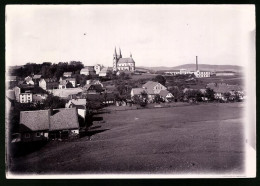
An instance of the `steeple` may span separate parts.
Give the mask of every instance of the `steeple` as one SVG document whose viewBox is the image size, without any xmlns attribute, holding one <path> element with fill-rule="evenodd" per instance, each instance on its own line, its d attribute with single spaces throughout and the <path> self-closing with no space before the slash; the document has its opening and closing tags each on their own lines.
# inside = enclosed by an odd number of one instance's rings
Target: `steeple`
<svg viewBox="0 0 260 186">
<path fill-rule="evenodd" d="M 122 58 L 121 50 L 119 46 L 119 58 Z"/>
<path fill-rule="evenodd" d="M 130 51 L 130 58 L 132 58 L 132 53 Z"/>
<path fill-rule="evenodd" d="M 114 56 L 117 57 L 116 46 L 115 49 Z"/>
</svg>

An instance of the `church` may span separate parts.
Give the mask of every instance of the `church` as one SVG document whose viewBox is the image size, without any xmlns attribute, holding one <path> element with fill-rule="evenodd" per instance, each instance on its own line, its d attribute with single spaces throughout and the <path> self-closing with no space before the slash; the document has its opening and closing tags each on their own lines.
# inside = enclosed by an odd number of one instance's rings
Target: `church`
<svg viewBox="0 0 260 186">
<path fill-rule="evenodd" d="M 123 58 L 121 53 L 121 49 L 119 47 L 119 53 L 118 55 L 115 47 L 115 51 L 113 57 L 113 71 L 120 71 L 118 70 L 129 71 L 134 72 L 135 70 L 135 62 L 132 57 L 132 55 L 131 53 L 129 58 Z"/>
</svg>

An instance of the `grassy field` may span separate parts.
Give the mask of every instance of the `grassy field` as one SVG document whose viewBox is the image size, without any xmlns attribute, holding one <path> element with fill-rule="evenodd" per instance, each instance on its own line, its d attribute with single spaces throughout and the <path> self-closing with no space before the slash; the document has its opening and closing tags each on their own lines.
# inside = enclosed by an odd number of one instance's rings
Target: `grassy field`
<svg viewBox="0 0 260 186">
<path fill-rule="evenodd" d="M 23 157 L 19 157 L 12 160 L 11 170 L 15 172 L 28 173 L 37 173 L 41 174 L 50 173 L 157 173 L 167 173 L 171 174 L 182 173 L 237 173 L 243 170 L 244 149 L 243 146 L 244 139 L 241 112 L 244 107 L 242 103 L 238 103 L 220 104 L 214 103 L 208 104 L 177 107 L 150 109 L 143 109 L 123 111 L 114 111 L 110 113 L 105 113 L 95 116 L 103 121 L 95 123 L 92 127 L 92 136 L 88 137 L 84 137 L 76 141 L 70 142 L 58 142 L 52 141 L 37 151 Z"/>
</svg>

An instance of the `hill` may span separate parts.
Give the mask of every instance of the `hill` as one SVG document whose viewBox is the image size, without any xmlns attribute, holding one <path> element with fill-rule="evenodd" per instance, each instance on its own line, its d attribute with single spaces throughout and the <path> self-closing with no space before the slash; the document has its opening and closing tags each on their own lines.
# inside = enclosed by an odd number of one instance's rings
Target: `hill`
<svg viewBox="0 0 260 186">
<path fill-rule="evenodd" d="M 203 64 L 199 64 L 199 70 L 214 71 L 230 71 L 239 72 L 243 71 L 243 67 L 242 66 L 232 65 L 215 65 Z M 139 67 L 137 68 L 149 69 L 147 70 L 158 71 L 168 71 L 173 70 L 186 69 L 190 71 L 194 71 L 196 69 L 196 65 L 194 64 L 183 64 L 185 65 L 181 65 L 173 67 L 166 67 L 162 66 L 156 67 Z"/>
</svg>

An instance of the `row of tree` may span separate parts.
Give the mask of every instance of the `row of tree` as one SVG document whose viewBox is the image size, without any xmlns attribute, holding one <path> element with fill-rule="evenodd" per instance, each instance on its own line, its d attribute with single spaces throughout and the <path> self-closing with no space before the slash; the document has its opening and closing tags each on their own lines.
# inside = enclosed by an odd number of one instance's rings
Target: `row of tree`
<svg viewBox="0 0 260 186">
<path fill-rule="evenodd" d="M 41 74 L 43 78 L 55 78 L 59 79 L 63 74 L 65 72 L 73 72 L 73 74 L 79 74 L 81 69 L 85 67 L 84 66 L 82 62 L 78 61 L 73 61 L 69 62 L 60 62 L 57 64 L 49 62 L 43 62 L 42 64 L 30 63 L 25 64 L 23 67 L 16 69 L 14 69 L 11 75 L 16 76 L 23 78 L 29 76 L 33 74 Z"/>
</svg>

